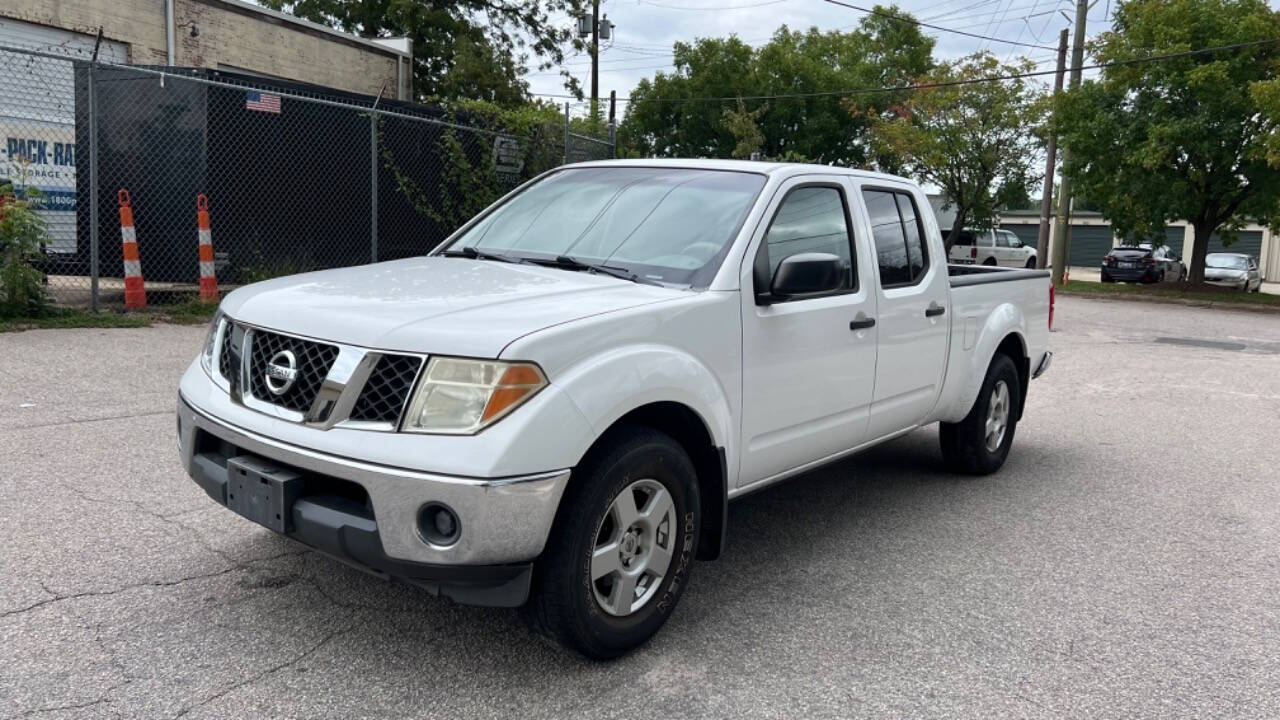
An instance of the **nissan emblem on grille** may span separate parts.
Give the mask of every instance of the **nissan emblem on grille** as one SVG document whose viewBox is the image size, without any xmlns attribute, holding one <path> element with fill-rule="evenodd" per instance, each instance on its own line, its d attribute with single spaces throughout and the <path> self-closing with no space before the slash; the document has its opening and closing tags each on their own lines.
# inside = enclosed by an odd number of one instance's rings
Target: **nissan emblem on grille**
<svg viewBox="0 0 1280 720">
<path fill-rule="evenodd" d="M 272 356 L 266 367 L 264 379 L 269 391 L 276 395 L 282 395 L 292 387 L 298 375 L 296 356 L 290 350 L 281 350 Z"/>
</svg>

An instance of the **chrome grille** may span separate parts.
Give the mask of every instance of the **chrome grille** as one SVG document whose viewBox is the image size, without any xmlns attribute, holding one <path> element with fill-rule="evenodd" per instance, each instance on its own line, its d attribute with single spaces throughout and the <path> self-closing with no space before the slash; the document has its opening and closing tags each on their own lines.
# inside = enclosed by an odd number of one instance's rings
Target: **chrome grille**
<svg viewBox="0 0 1280 720">
<path fill-rule="evenodd" d="M 370 374 L 350 414 L 351 420 L 397 423 L 422 363 L 419 357 L 387 354 L 381 357 Z"/>
<path fill-rule="evenodd" d="M 248 362 L 249 390 L 254 398 L 305 414 L 310 407 L 340 352 L 337 346 L 278 334 L 261 330 L 252 330 Z M 266 381 L 267 366 L 273 357 L 286 349 L 296 357 L 297 378 L 282 394 L 275 394 L 268 387 Z"/>
<path fill-rule="evenodd" d="M 236 360 L 233 356 L 232 347 L 232 337 L 235 326 L 232 322 L 228 321 L 224 323 L 221 345 L 219 352 L 219 371 L 222 376 L 230 381 L 236 376 L 238 370 Z"/>
</svg>

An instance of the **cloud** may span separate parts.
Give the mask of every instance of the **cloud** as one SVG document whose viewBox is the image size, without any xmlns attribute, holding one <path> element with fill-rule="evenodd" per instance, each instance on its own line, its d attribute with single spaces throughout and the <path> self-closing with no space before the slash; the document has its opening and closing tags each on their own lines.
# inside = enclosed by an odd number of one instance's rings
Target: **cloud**
<svg viewBox="0 0 1280 720">
<path fill-rule="evenodd" d="M 600 53 L 600 93 L 604 99 L 612 89 L 624 98 L 641 79 L 672 69 L 671 46 L 675 41 L 691 41 L 697 38 L 735 35 L 754 46 L 762 45 L 783 23 L 793 29 L 850 30 L 866 15 L 858 11 L 817 0 L 792 0 L 754 7 L 745 7 L 764 0 L 611 0 L 601 5 L 601 13 L 615 23 L 613 45 Z M 1068 23 L 1057 9 L 1071 9 L 1068 0 L 906 0 L 898 6 L 920 20 L 973 33 L 1054 47 L 1058 31 Z M 1053 51 L 996 43 L 926 29 L 937 41 L 935 57 L 955 58 L 982 49 L 989 49 L 1002 58 L 1024 55 L 1052 67 Z M 532 93 L 564 94 L 565 90 L 557 71 L 534 72 L 527 77 Z M 590 57 L 586 53 L 566 58 L 566 66 L 590 92 Z M 1105 28 L 1105 3 L 1097 3 L 1091 11 L 1089 30 L 1091 34 Z"/>
</svg>

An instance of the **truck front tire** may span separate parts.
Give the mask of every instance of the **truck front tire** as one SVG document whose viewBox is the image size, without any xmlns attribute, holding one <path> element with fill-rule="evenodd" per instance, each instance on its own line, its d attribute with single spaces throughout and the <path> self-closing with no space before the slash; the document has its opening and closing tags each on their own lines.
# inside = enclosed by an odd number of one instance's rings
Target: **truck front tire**
<svg viewBox="0 0 1280 720">
<path fill-rule="evenodd" d="M 956 472 L 974 475 L 986 475 L 997 471 L 1005 462 L 1014 437 L 1021 400 L 1021 385 L 1015 364 L 1007 355 L 1000 353 L 993 358 L 973 407 L 965 418 L 957 423 L 940 423 L 939 434 L 942 455 L 947 467 Z"/>
<path fill-rule="evenodd" d="M 685 588 L 696 553 L 700 514 L 697 478 L 693 464 L 681 446 L 668 436 L 649 428 L 631 427 L 612 432 L 577 469 L 561 503 L 561 512 L 536 569 L 533 588 L 525 614 L 535 630 L 593 659 L 615 658 L 644 643 L 658 631 L 672 613 Z"/>
</svg>

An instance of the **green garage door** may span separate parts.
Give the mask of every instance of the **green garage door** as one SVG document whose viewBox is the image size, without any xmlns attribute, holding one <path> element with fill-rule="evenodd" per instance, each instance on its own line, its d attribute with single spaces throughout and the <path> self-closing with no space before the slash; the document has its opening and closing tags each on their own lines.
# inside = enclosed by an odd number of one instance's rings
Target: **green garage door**
<svg viewBox="0 0 1280 720">
<path fill-rule="evenodd" d="M 1092 267 L 1100 267 L 1103 257 L 1113 248 L 1113 230 L 1108 226 L 1083 226 L 1073 225 L 1071 229 L 1069 251 L 1069 264 L 1073 266 Z"/>
<path fill-rule="evenodd" d="M 1176 254 L 1181 256 L 1183 247 L 1184 237 L 1184 228 L 1172 226 L 1164 226 L 1164 239 L 1163 244 L 1170 248 Z M 1130 240 L 1126 240 L 1121 244 L 1136 244 Z M 1141 240 L 1138 242 L 1149 242 L 1149 240 Z"/>
<path fill-rule="evenodd" d="M 1000 228 L 1014 233 L 1022 242 L 1026 246 L 1034 248 L 1038 242 L 1039 224 L 1010 224 L 1002 224 Z"/>
<path fill-rule="evenodd" d="M 1223 245 L 1222 240 L 1216 233 L 1211 236 L 1208 246 L 1208 253 L 1221 252 L 1242 253 L 1250 255 L 1256 258 L 1260 258 L 1261 252 L 1262 233 L 1258 231 L 1242 231 L 1237 233 L 1236 240 L 1228 247 Z"/>
</svg>

